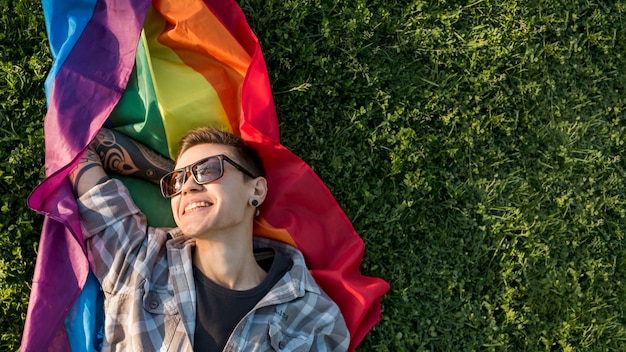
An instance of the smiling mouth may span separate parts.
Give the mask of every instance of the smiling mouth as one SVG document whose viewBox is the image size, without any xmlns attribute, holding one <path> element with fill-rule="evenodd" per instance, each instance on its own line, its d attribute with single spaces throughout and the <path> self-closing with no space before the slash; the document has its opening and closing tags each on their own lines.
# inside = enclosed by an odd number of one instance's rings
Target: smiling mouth
<svg viewBox="0 0 626 352">
<path fill-rule="evenodd" d="M 212 203 L 206 202 L 195 202 L 187 205 L 184 209 L 184 213 L 192 212 L 193 211 L 202 208 L 209 207 L 213 204 Z"/>
</svg>

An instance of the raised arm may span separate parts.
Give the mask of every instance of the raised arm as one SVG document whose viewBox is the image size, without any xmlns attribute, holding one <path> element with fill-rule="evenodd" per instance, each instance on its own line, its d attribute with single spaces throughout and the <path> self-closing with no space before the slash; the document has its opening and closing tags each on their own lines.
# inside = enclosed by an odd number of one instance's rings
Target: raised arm
<svg viewBox="0 0 626 352">
<path fill-rule="evenodd" d="M 114 173 L 142 178 L 154 183 L 158 183 L 161 177 L 173 169 L 173 162 L 161 156 L 145 146 L 118 132 L 104 128 L 99 131 L 76 168 L 70 173 L 69 178 L 77 197 L 79 197 L 97 184 L 104 182 L 108 179 L 107 173 Z"/>
</svg>

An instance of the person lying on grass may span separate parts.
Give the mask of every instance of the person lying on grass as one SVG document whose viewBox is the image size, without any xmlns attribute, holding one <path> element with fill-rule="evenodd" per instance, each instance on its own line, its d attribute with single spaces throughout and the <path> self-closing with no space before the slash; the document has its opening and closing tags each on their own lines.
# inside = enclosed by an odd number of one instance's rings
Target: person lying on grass
<svg viewBox="0 0 626 352">
<path fill-rule="evenodd" d="M 77 199 L 91 269 L 101 284 L 105 295 L 105 314 L 103 350 L 238 351 L 264 351 L 273 350 L 296 351 L 345 351 L 349 345 L 349 332 L 338 307 L 317 285 L 308 270 L 301 252 L 289 245 L 253 236 L 253 221 L 268 192 L 263 165 L 256 151 L 239 137 L 216 129 L 202 128 L 190 132 L 182 139 L 174 170 L 170 161 L 120 133 L 102 128 L 70 177 Z M 160 183 L 163 196 L 171 199 L 171 206 L 177 229 L 148 227 L 145 216 L 134 204 L 125 186 L 119 181 L 108 177 L 107 172 L 136 176 Z"/>
</svg>

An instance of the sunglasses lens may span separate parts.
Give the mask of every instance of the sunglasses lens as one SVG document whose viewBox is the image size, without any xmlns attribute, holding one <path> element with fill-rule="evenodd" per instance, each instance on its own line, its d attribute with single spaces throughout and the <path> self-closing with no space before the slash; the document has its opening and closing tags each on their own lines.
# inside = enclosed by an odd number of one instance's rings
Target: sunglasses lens
<svg viewBox="0 0 626 352">
<path fill-rule="evenodd" d="M 180 192 L 184 183 L 185 179 L 185 171 L 177 170 L 179 171 L 174 171 L 162 178 L 161 182 L 161 186 L 162 194 L 166 197 L 171 197 L 175 195 Z"/>
<path fill-rule="evenodd" d="M 208 183 L 220 178 L 222 175 L 222 167 L 221 160 L 216 157 L 211 157 L 192 166 L 191 172 L 194 174 L 196 181 L 200 184 Z"/>
</svg>

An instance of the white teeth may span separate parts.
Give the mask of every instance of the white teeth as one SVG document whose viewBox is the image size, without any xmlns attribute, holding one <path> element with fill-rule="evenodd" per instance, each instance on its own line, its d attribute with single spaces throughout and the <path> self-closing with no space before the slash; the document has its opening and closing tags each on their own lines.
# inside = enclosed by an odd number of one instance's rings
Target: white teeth
<svg viewBox="0 0 626 352">
<path fill-rule="evenodd" d="M 210 203 L 206 202 L 193 202 L 195 203 L 191 203 L 185 207 L 184 212 L 188 212 L 193 210 L 197 208 L 203 207 L 207 207 L 211 205 Z"/>
</svg>

